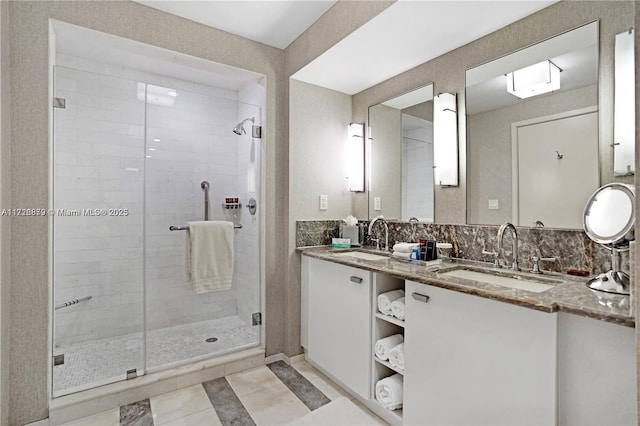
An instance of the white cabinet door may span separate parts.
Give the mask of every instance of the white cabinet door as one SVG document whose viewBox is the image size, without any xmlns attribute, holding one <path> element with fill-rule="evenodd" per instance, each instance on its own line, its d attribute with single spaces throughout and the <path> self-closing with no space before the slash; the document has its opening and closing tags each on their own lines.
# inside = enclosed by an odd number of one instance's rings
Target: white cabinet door
<svg viewBox="0 0 640 426">
<path fill-rule="evenodd" d="M 404 406 L 403 419 L 406 425 L 553 425 L 556 421 L 556 348 L 557 316 L 513 305 L 413 282 L 406 281 Z M 413 293 L 429 296 L 427 303 L 412 298 Z"/>
<path fill-rule="evenodd" d="M 561 313 L 559 317 L 558 372 L 558 421 L 560 425 L 617 425 L 637 425 L 636 400 L 636 366 L 635 329 L 570 314 Z"/>
<path fill-rule="evenodd" d="M 307 357 L 337 380 L 363 397 L 369 399 L 371 360 L 371 272 L 317 259 L 310 259 L 304 264 L 309 269 L 305 272 L 308 280 L 307 299 Z"/>
</svg>

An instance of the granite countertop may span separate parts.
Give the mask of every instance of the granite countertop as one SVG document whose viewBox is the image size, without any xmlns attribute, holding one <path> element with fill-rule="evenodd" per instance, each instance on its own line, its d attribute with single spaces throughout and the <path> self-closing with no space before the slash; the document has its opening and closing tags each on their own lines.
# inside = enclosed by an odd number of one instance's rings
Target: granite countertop
<svg viewBox="0 0 640 426">
<path fill-rule="evenodd" d="M 320 247 L 304 247 L 299 249 L 304 255 L 362 269 L 386 274 L 402 279 L 409 280 L 517 305 L 550 313 L 561 311 L 631 327 L 635 327 L 635 319 L 631 312 L 630 297 L 610 294 L 589 289 L 585 284 L 589 279 L 556 273 L 546 272 L 540 275 L 523 272 L 519 273 L 505 269 L 494 269 L 488 264 L 459 259 L 445 260 L 439 266 L 420 261 L 399 260 L 391 257 L 377 260 L 367 260 L 349 256 L 343 253 L 350 251 L 358 251 L 376 254 L 388 255 L 390 253 L 369 249 L 333 249 L 327 246 Z M 478 271 L 486 270 L 493 273 L 518 274 L 542 283 L 552 284 L 553 288 L 539 293 L 449 276 L 441 274 L 454 269 L 460 269 L 460 266 L 471 267 Z"/>
</svg>

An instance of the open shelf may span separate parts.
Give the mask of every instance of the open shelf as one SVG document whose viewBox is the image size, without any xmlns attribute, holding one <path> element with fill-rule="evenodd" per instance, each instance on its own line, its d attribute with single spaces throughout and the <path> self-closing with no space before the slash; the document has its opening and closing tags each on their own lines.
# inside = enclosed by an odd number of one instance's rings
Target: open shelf
<svg viewBox="0 0 640 426">
<path fill-rule="evenodd" d="M 404 375 L 404 370 L 399 369 L 391 365 L 390 362 L 379 359 L 378 357 L 374 355 L 374 360 L 380 364 L 402 375 Z"/>
<path fill-rule="evenodd" d="M 376 312 L 375 317 L 381 319 L 390 323 L 401 327 L 404 328 L 404 321 L 399 319 L 395 317 L 386 315 L 380 312 Z"/>
<path fill-rule="evenodd" d="M 379 401 L 377 401 L 374 396 L 374 401 L 375 403 L 389 414 L 395 418 L 402 424 L 402 418 L 403 412 L 402 408 L 401 408 L 394 410 L 390 410 L 386 409 Z"/>
<path fill-rule="evenodd" d="M 393 410 L 389 410 L 379 403 L 375 397 L 375 384 L 380 380 L 397 373 L 404 378 L 404 372 L 391 366 L 390 362 L 381 360 L 375 356 L 375 343 L 379 340 L 395 334 L 404 335 L 405 328 L 404 321 L 392 316 L 386 315 L 379 311 L 377 302 L 377 298 L 380 294 L 391 291 L 400 289 L 404 290 L 405 285 L 405 281 L 401 279 L 383 274 L 373 273 L 372 322 L 372 358 L 375 360 L 371 364 L 372 393 L 373 397 L 371 401 L 377 414 L 392 426 L 401 426 L 403 423 L 402 419 L 403 413 L 402 409 Z"/>
</svg>

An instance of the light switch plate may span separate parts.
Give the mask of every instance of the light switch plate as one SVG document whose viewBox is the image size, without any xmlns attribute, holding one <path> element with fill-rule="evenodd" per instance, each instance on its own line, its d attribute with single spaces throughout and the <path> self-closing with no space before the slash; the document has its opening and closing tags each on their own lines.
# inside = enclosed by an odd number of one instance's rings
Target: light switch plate
<svg viewBox="0 0 640 426">
<path fill-rule="evenodd" d="M 328 195 L 320 195 L 319 200 L 319 209 L 322 210 L 327 210 L 328 208 Z"/>
<path fill-rule="evenodd" d="M 381 198 L 379 197 L 374 197 L 374 210 L 379 211 L 381 210 Z"/>
<path fill-rule="evenodd" d="M 491 210 L 498 210 L 499 208 L 499 204 L 498 199 L 489 199 L 488 202 L 488 209 Z"/>
</svg>

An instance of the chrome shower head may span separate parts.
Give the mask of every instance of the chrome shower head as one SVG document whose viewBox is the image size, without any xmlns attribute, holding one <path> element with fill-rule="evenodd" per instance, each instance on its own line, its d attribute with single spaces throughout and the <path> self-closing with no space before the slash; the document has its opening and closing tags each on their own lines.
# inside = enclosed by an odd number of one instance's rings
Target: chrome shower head
<svg viewBox="0 0 640 426">
<path fill-rule="evenodd" d="M 242 122 L 234 127 L 233 132 L 234 133 L 237 135 L 242 135 L 243 133 L 246 134 L 246 131 L 242 125 Z"/>
<path fill-rule="evenodd" d="M 233 134 L 234 132 L 237 136 L 238 135 L 246 134 L 246 129 L 245 131 L 243 124 L 247 121 L 251 121 L 253 124 L 255 121 L 255 117 L 251 117 L 253 118 L 247 118 L 242 121 L 236 125 L 233 129 Z"/>
</svg>

